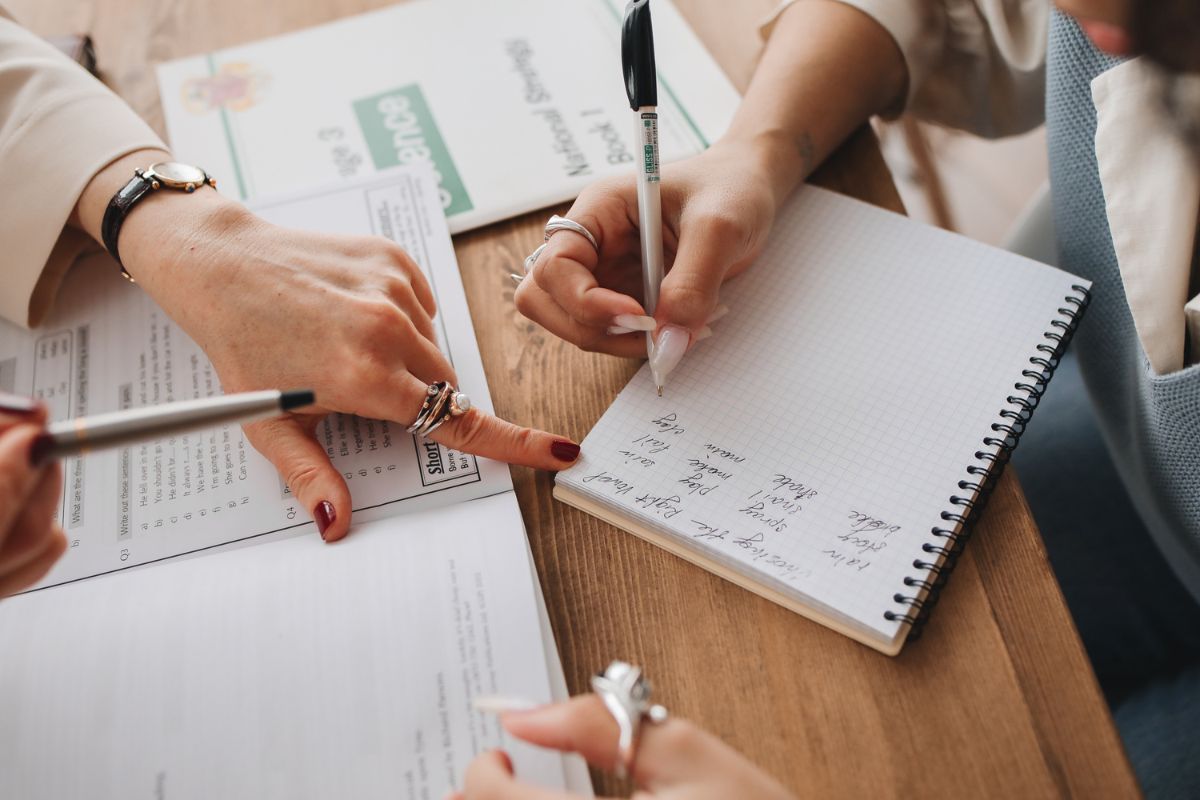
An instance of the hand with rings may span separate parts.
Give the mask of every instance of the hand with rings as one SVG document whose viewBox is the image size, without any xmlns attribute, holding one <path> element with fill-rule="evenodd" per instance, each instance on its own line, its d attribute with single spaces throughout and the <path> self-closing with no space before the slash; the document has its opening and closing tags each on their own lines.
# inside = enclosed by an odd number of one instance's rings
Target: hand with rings
<svg viewBox="0 0 1200 800">
<path fill-rule="evenodd" d="M 314 432 L 328 413 L 343 413 L 398 423 L 397 433 L 421 420 L 415 432 L 456 450 L 545 470 L 564 469 L 576 460 L 580 447 L 566 438 L 507 423 L 469 404 L 469 393 L 485 387 L 459 386 L 454 370 L 438 346 L 433 319 L 437 311 L 431 287 L 417 264 L 400 246 L 384 238 L 325 234 L 281 228 L 214 192 L 166 193 L 138 206 L 121 231 L 121 250 L 125 264 L 142 289 L 207 353 L 226 392 L 284 386 L 313 388 L 320 406 L 245 426 L 249 442 L 272 462 L 301 505 L 312 514 L 325 541 L 341 540 L 350 529 L 351 503 L 349 488 Z M 118 161 L 98 173 L 80 200 L 79 217 L 96 236 L 106 204 L 136 166 L 163 159 L 167 154 L 143 152 Z M 437 408 L 424 409 L 431 385 L 437 385 Z"/>
<path fill-rule="evenodd" d="M 615 661 L 592 682 L 597 693 L 534 709 L 502 712 L 501 724 L 514 737 L 539 746 L 582 755 L 590 765 L 622 774 L 628 772 L 636 787 L 635 798 L 672 800 L 795 800 L 777 781 L 714 736 L 681 719 L 669 717 L 663 708 L 649 703 L 649 687 L 637 667 Z M 456 800 L 574 800 L 579 796 L 522 784 L 505 752 L 489 751 L 478 756 L 467 769 L 460 791 L 447 796 Z"/>
<path fill-rule="evenodd" d="M 664 251 L 667 270 L 654 316 L 647 316 L 643 303 L 636 181 L 633 175 L 604 180 L 585 188 L 564 219 L 555 217 L 546 228 L 546 243 L 529 257 L 515 297 L 518 310 L 554 334 L 586 350 L 638 358 L 646 356 L 645 331 L 654 331 L 656 370 L 665 377 L 693 344 L 713 333 L 709 326 L 726 312 L 719 299 L 723 283 L 748 267 L 764 246 L 778 201 L 766 177 L 771 169 L 753 150 L 736 143 L 718 144 L 698 156 L 664 167 L 661 185 Z"/>
</svg>

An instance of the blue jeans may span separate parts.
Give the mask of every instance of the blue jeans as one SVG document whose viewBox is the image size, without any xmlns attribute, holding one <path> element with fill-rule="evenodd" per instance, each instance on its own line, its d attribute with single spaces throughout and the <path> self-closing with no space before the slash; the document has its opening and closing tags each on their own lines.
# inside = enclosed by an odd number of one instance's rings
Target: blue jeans
<svg viewBox="0 0 1200 800">
<path fill-rule="evenodd" d="M 1100 434 L 1076 361 L 1069 354 L 1062 362 L 1014 454 L 1013 462 L 1062 590 L 1147 798 L 1200 797 L 1200 606 L 1176 577 L 1148 534 L 1121 483 Z"/>
</svg>

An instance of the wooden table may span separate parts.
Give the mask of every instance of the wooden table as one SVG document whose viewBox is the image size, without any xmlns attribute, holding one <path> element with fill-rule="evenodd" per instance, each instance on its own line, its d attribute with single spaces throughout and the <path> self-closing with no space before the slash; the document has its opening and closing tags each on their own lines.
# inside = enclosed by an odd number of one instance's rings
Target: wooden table
<svg viewBox="0 0 1200 800">
<path fill-rule="evenodd" d="M 642 664 L 658 681 L 661 699 L 676 713 L 697 720 L 784 781 L 802 797 L 1050 797 L 1130 797 L 1139 791 L 1012 472 L 1004 477 L 923 638 L 890 660 L 551 499 L 552 476 L 516 468 L 513 474 L 571 691 L 587 691 L 589 674 L 616 656 Z M 546 211 L 458 237 L 456 247 L 496 409 L 508 419 L 582 438 L 637 368 L 636 363 L 579 353 L 516 313 L 507 274 L 539 243 Z M 162 119 L 153 70 L 155 63 L 288 31 L 387 4 L 381 0 L 7 0 L 16 16 L 40 34 L 91 32 L 108 82 L 162 132 Z M 760 48 L 755 22 L 776 0 L 675 0 L 739 89 L 746 87 Z M 820 171 L 817 183 L 894 210 L 903 209 L 870 131 L 863 130 Z"/>
</svg>

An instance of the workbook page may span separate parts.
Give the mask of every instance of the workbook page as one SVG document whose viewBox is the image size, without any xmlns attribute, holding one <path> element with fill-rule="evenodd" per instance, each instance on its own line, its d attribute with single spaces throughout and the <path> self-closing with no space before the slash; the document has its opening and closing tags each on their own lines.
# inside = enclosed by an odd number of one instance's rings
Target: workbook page
<svg viewBox="0 0 1200 800">
<path fill-rule="evenodd" d="M 308 509 L 299 506 L 270 463 L 253 449 L 236 423 L 67 460 L 60 518 L 70 544 L 66 554 L 39 585 L 43 587 L 236 542 L 315 531 Z M 112 260 L 99 256 L 71 271 L 47 321 L 33 332 L 0 321 L 0 389 L 35 397 L 47 404 L 54 420 L 221 394 L 220 381 L 206 355 L 141 289 L 121 278 Z M 255 208 L 265 219 L 289 227 L 340 233 L 385 236 L 401 244 L 423 269 L 435 293 L 439 311 L 434 321 L 442 348 L 454 365 L 461 387 L 481 409 L 492 408 L 457 265 L 433 178 L 426 168 L 407 168 L 298 197 L 260 202 Z M 332 414 L 317 430 L 317 438 L 348 481 L 358 518 L 471 499 L 509 489 L 508 468 L 413 437 L 398 423 Z"/>
<path fill-rule="evenodd" d="M 515 496 L 507 494 L 358 525 L 347 539 L 330 547 L 311 536 L 187 560 L 24 595 L 0 603 L 0 797 L 42 800 L 83 797 L 127 800 L 245 798 L 259 800 L 423 798 L 438 800 L 457 786 L 474 754 L 501 746 L 512 755 L 520 779 L 546 787 L 565 787 L 562 756 L 521 743 L 504 733 L 497 718 L 474 711 L 473 697 L 502 694 L 550 703 L 552 694 L 535 593 L 536 584 Z"/>
<path fill-rule="evenodd" d="M 659 398 L 647 367 L 637 374 L 586 438 L 580 462 L 558 476 L 558 484 L 617 512 L 630 528 L 652 530 L 818 611 L 851 621 L 872 637 L 893 640 L 901 624 L 884 615 L 908 613 L 892 596 L 916 594 L 903 579 L 928 577 L 913 560 L 936 561 L 921 545 L 943 546 L 930 529 L 955 527 L 940 514 L 960 510 L 949 498 L 973 495 L 958 482 L 977 479 L 966 472 L 980 451 L 996 452 L 983 438 L 1003 436 L 990 428 L 1033 366 L 1038 345 L 1054 345 L 1045 335 L 1078 293 L 1074 276 L 818 189 L 805 187 L 781 212 L 769 244 L 755 266 L 727 286 L 722 297 L 732 310 L 671 374 Z"/>
</svg>

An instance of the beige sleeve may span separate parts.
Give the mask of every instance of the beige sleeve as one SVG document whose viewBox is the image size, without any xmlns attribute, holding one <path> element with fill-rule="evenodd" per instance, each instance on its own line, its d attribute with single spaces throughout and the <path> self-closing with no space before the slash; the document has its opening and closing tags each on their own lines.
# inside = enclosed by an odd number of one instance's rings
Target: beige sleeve
<svg viewBox="0 0 1200 800">
<path fill-rule="evenodd" d="M 0 186 L 0 241 L 5 249 L 0 315 L 20 325 L 36 325 L 44 315 L 67 268 L 84 248 L 96 246 L 90 238 L 66 224 L 82 191 L 93 175 L 113 160 L 135 150 L 164 147 L 158 136 L 116 95 L 55 48 L 13 22 L 0 7 Z"/>
<path fill-rule="evenodd" d="M 888 31 L 899 45 L 908 69 L 908 90 L 904 107 L 889 109 L 888 117 L 906 110 L 924 119 L 988 137 L 998 137 L 1024 132 L 1042 123 L 1044 115 L 1045 56 L 1050 4 L 1044 0 L 837 0 L 867 13 Z M 775 18 L 791 4 L 808 0 L 784 0 L 776 15 L 763 25 L 764 34 L 769 34 Z"/>
</svg>

